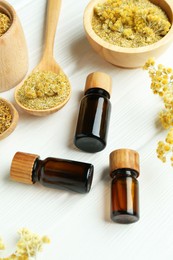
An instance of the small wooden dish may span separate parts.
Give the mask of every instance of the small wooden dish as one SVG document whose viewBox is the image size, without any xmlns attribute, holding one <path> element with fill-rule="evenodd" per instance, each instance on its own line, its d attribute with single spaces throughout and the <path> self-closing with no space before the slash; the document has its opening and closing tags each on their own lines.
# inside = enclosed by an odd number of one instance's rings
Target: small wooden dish
<svg viewBox="0 0 173 260">
<path fill-rule="evenodd" d="M 144 47 L 134 48 L 126 48 L 117 46 L 109 43 L 100 38 L 94 31 L 92 28 L 92 19 L 94 11 L 95 6 L 100 3 L 103 3 L 107 0 L 92 0 L 88 5 L 85 10 L 84 15 L 84 26 L 87 38 L 89 42 L 95 51 L 107 61 L 114 65 L 121 67 L 128 68 L 135 68 L 143 66 L 148 58 L 152 57 L 156 58 L 164 52 L 169 45 L 173 39 L 173 26 L 171 26 L 170 30 L 162 39 L 155 43 Z M 173 24 L 173 0 L 160 0 L 162 1 L 154 0 L 150 0 L 152 3 L 161 7 L 161 9 L 165 11 L 171 24 Z"/>
<path fill-rule="evenodd" d="M 9 128 L 1 134 L 0 135 L 0 140 L 4 139 L 5 138 L 11 134 L 13 132 L 17 125 L 19 117 L 18 113 L 14 106 L 13 106 L 11 102 L 7 101 L 6 99 L 0 98 L 0 101 L 1 99 L 4 103 L 8 104 L 7 105 L 10 109 L 12 116 L 12 122 Z"/>
<path fill-rule="evenodd" d="M 3 0 L 0 0 L 0 12 L 7 15 L 11 21 L 11 25 L 9 29 L 0 37 L 0 92 L 6 91 L 9 89 L 15 87 L 23 79 L 27 72 L 28 68 L 28 54 L 27 47 L 23 30 L 16 12 L 12 6 L 7 2 Z"/>
</svg>

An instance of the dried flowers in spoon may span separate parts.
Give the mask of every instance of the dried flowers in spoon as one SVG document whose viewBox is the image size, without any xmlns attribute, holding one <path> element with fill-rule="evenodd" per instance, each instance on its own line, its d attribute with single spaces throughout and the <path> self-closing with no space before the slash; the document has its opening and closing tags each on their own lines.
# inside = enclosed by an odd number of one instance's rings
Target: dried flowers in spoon
<svg viewBox="0 0 173 260">
<path fill-rule="evenodd" d="M 42 110 L 49 109 L 57 106 L 62 104 L 68 97 L 70 94 L 70 85 L 68 80 L 66 76 L 62 71 L 58 74 L 57 74 L 51 71 L 38 71 L 31 73 L 31 74 L 24 82 L 24 83 L 17 92 L 16 97 L 19 103 L 23 106 L 29 109 Z"/>
</svg>

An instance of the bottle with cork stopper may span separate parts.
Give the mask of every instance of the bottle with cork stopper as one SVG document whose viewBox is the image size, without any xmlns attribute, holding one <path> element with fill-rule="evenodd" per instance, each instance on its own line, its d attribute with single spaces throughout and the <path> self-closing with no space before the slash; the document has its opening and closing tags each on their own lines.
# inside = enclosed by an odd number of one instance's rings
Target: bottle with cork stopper
<svg viewBox="0 0 173 260">
<path fill-rule="evenodd" d="M 69 190 L 74 191 L 80 193 L 85 193 L 89 192 L 91 187 L 93 175 L 94 168 L 92 164 L 81 162 L 68 160 L 49 157 L 44 160 L 40 159 L 39 155 L 20 152 L 18 152 L 14 155 L 11 166 L 10 175 L 12 180 L 28 184 L 34 184 L 38 182 L 44 186 L 51 188 L 56 188 Z"/>
<path fill-rule="evenodd" d="M 102 72 L 95 72 L 88 75 L 84 91 L 84 96 L 81 101 L 78 118 L 74 140 L 74 144 L 81 150 L 91 153 L 99 152 L 105 148 L 107 143 L 108 130 L 110 118 L 111 108 L 110 97 L 111 93 L 112 85 L 111 77 L 107 74 Z"/>
<path fill-rule="evenodd" d="M 124 224 L 128 224 L 133 223 L 139 220 L 139 190 L 137 177 L 139 176 L 139 155 L 136 151 L 128 149 L 120 149 L 113 151 L 110 155 L 110 175 L 112 179 L 113 177 L 111 188 L 111 219 L 115 222 Z"/>
</svg>

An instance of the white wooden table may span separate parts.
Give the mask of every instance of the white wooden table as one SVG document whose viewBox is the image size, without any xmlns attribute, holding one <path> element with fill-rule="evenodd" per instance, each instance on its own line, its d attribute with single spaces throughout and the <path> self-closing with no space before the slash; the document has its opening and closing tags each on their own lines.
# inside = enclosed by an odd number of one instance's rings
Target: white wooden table
<svg viewBox="0 0 173 260">
<path fill-rule="evenodd" d="M 150 80 L 146 72 L 141 69 L 128 70 L 118 68 L 109 64 L 96 54 L 91 48 L 85 37 L 82 21 L 84 9 L 88 3 L 88 0 L 77 1 L 73 0 L 63 0 L 60 18 L 57 31 L 54 51 L 55 57 L 70 79 L 73 90 L 71 98 L 67 105 L 60 111 L 47 117 L 41 118 L 31 116 L 20 112 L 20 121 L 15 131 L 7 138 L 0 142 L 0 234 L 4 239 L 7 245 L 6 255 L 13 251 L 17 238 L 16 231 L 22 227 L 27 227 L 41 235 L 47 234 L 51 239 L 51 244 L 46 246 L 38 258 L 44 260 L 114 260 L 118 259 L 125 260 L 173 260 L 173 169 L 169 163 L 163 164 L 157 159 L 155 151 L 158 141 L 164 139 L 166 134 L 159 125 L 157 119 L 158 113 L 162 107 L 162 103 L 158 97 L 153 95 L 150 89 Z M 49 156 L 94 163 L 95 173 L 92 188 L 89 194 L 83 195 L 65 191 L 45 188 L 38 184 L 31 186 L 10 181 L 9 177 L 10 163 L 16 151 L 29 152 L 39 154 L 43 159 Z M 80 100 L 82 96 L 86 77 L 89 73 L 100 70 L 109 74 L 113 77 L 112 110 L 107 149 L 99 153 L 93 154 L 87 154 L 76 149 L 73 144 L 73 140 Z M 141 164 L 141 174 L 139 178 L 140 188 L 140 221 L 131 225 L 121 225 L 110 222 L 110 200 L 109 155 L 111 151 L 118 148 L 129 148 L 137 150 L 140 154 Z M 29 0 L 9 0 L 16 10 L 23 26 L 29 50 L 30 72 L 35 66 L 41 57 L 43 38 L 43 29 L 46 4 L 46 0 L 33 1 Z M 173 67 L 173 45 L 156 61 Z M 14 89 L 0 95 L 13 102 Z"/>
</svg>

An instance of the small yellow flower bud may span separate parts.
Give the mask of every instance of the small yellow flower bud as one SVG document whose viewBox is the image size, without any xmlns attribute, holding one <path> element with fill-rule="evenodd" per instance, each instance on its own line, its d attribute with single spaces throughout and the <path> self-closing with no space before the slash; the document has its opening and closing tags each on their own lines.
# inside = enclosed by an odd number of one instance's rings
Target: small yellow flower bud
<svg viewBox="0 0 173 260">
<path fill-rule="evenodd" d="M 43 244 L 44 243 L 48 243 L 49 244 L 50 243 L 50 239 L 46 236 L 43 236 L 42 239 Z"/>
<path fill-rule="evenodd" d="M 167 143 L 164 148 L 166 152 L 170 151 L 171 149 L 171 148 Z"/>
<path fill-rule="evenodd" d="M 172 68 L 167 68 L 167 73 L 169 74 L 173 72 Z"/>
<path fill-rule="evenodd" d="M 161 64 L 158 65 L 158 70 L 161 70 L 165 67 Z"/>
</svg>

